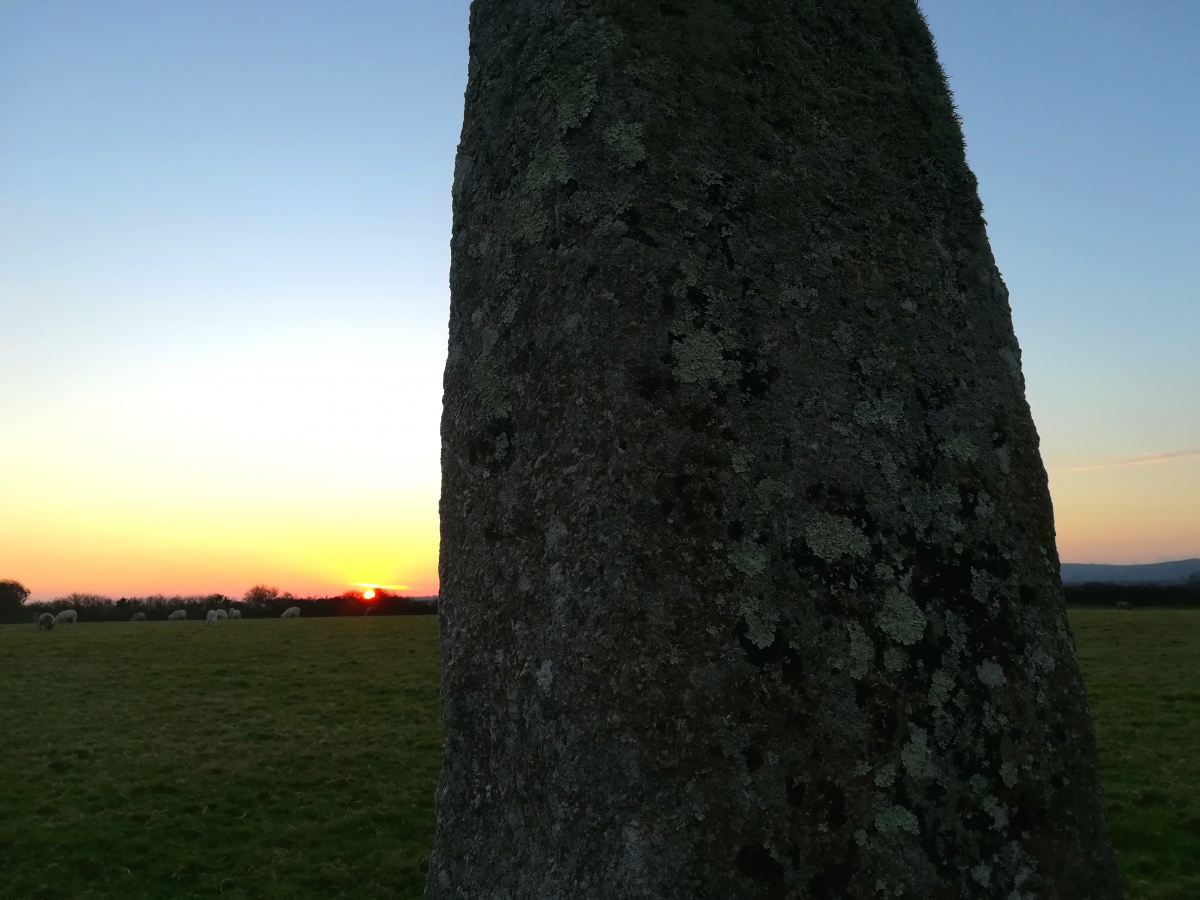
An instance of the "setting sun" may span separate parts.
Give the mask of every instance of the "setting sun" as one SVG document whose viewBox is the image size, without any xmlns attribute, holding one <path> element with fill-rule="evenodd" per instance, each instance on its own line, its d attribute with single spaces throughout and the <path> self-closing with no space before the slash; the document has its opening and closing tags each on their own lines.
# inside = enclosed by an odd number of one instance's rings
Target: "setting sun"
<svg viewBox="0 0 1200 900">
<path fill-rule="evenodd" d="M 374 589 L 369 588 L 364 590 L 362 595 L 364 600 L 368 600 L 369 601 L 375 599 L 376 593 Z"/>
</svg>

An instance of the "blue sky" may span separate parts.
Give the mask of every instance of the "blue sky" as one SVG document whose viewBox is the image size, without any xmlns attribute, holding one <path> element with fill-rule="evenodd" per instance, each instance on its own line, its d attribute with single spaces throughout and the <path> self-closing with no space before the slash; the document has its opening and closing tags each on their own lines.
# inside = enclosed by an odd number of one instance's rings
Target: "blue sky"
<svg viewBox="0 0 1200 900">
<path fill-rule="evenodd" d="M 262 579 L 299 591 L 331 590 L 356 581 L 435 587 L 438 421 L 448 299 L 449 188 L 466 84 L 467 2 L 371 2 L 0 0 L 0 576 L 21 578 L 40 596 L 69 591 L 241 590 Z M 1190 2 L 924 1 L 962 115 L 997 260 L 1009 286 L 1031 400 L 1052 482 L 1064 559 L 1122 562 L 1200 555 L 1200 455 L 1137 461 L 1200 448 L 1200 223 L 1200 5 Z"/>
</svg>

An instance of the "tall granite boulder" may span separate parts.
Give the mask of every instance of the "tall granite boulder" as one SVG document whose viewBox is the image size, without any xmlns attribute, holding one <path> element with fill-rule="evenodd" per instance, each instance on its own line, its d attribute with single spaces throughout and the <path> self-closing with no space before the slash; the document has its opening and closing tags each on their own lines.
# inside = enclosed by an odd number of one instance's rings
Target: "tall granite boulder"
<svg viewBox="0 0 1200 900">
<path fill-rule="evenodd" d="M 469 85 L 455 177 L 450 329 L 443 424 L 441 606 L 446 742 L 427 898 L 534 898 L 1017 898 L 1101 900 L 1122 896 L 1107 833 L 1091 723 L 1061 592 L 1050 498 L 1024 388 L 1005 287 L 993 260 L 958 121 L 930 34 L 913 0 L 672 0 L 476 0 L 472 7 Z"/>
</svg>

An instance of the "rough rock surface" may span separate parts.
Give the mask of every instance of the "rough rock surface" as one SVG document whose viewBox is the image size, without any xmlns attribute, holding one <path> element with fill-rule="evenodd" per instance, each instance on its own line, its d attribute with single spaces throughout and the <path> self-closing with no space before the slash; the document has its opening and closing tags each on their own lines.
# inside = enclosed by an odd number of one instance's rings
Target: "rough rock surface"
<svg viewBox="0 0 1200 900">
<path fill-rule="evenodd" d="M 441 597 L 446 743 L 427 898 L 546 898 L 1113 898 L 1122 895 L 1107 835 L 1092 730 L 1059 583 L 1050 498 L 1024 388 L 1005 287 L 995 267 L 958 120 L 926 26 L 913 0 L 693 0 L 475 0 L 465 119 L 455 175 L 451 314 L 443 426 Z"/>
</svg>

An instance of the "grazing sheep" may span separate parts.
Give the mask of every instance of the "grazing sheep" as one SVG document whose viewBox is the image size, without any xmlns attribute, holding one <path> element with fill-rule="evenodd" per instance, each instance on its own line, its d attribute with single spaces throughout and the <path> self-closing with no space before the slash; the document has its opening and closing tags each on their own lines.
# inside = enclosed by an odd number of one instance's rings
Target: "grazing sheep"
<svg viewBox="0 0 1200 900">
<path fill-rule="evenodd" d="M 242 616 L 241 611 L 237 609 L 231 609 L 229 612 L 229 618 L 232 620 L 240 619 Z"/>
<path fill-rule="evenodd" d="M 130 620 L 131 622 L 146 621 L 146 616 L 145 612 L 138 612 L 134 613 Z"/>
<path fill-rule="evenodd" d="M 76 610 L 71 609 L 66 609 L 58 613 L 54 618 L 55 624 L 59 624 L 76 623 L 78 618 Z"/>
<path fill-rule="evenodd" d="M 218 610 L 209 610 L 206 617 L 206 626 L 216 626 L 219 618 L 217 614 Z"/>
<path fill-rule="evenodd" d="M 282 619 L 299 618 L 300 614 L 300 607 L 293 606 L 284 611 L 281 616 Z"/>
<path fill-rule="evenodd" d="M 168 617 L 168 621 L 181 621 L 186 619 L 186 611 L 182 609 L 172 612 Z"/>
<path fill-rule="evenodd" d="M 39 630 L 43 628 L 48 630 L 52 630 L 54 626 L 54 616 L 47 612 L 40 614 L 38 621 Z"/>
<path fill-rule="evenodd" d="M 1128 602 L 1124 601 L 1118 601 L 1116 604 L 1116 610 L 1131 610 L 1132 608 Z"/>
<path fill-rule="evenodd" d="M 229 618 L 228 613 L 223 609 L 217 608 L 219 609 L 214 610 L 217 620 L 225 620 Z"/>
</svg>

